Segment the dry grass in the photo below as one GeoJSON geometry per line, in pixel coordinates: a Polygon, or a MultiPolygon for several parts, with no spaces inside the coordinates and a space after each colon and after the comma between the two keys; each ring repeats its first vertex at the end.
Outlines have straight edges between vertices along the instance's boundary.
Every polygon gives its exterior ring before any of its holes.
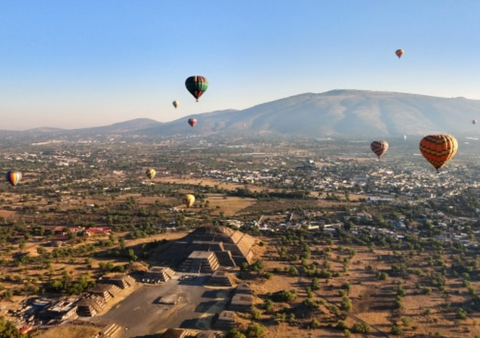
{"type": "Polygon", "coordinates": [[[100,329],[90,326],[84,325],[86,326],[72,325],[63,325],[52,328],[37,335],[34,337],[41,338],[57,338],[61,337],[70,338],[82,338],[95,337],[100,331],[100,329]]]}
{"type": "Polygon", "coordinates": [[[219,213],[219,212],[223,212],[227,215],[234,215],[238,214],[242,210],[256,203],[256,200],[251,198],[229,197],[223,197],[223,195],[217,194],[209,194],[206,200],[210,201],[209,202],[209,208],[215,210],[219,213]],[[215,209],[218,207],[220,209],[215,209]]]}

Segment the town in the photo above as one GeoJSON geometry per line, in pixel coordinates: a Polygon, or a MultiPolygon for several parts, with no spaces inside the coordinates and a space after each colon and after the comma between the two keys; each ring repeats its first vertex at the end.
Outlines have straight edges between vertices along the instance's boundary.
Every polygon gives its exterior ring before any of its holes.
{"type": "Polygon", "coordinates": [[[0,187],[2,206],[0,211],[1,315],[21,332],[42,336],[152,337],[221,337],[289,337],[304,331],[313,336],[328,334],[334,338],[360,334],[451,337],[480,334],[476,321],[480,318],[476,259],[480,235],[477,162],[474,152],[459,156],[438,174],[418,155],[416,142],[400,144],[402,148],[378,160],[369,150],[368,143],[327,140],[260,140],[242,144],[195,139],[148,142],[117,137],[106,140],[49,141],[2,149],[1,159],[4,170],[22,170],[23,180],[14,187],[5,184],[0,187]],[[181,201],[186,193],[195,194],[196,202],[190,209],[181,201]],[[155,168],[157,175],[150,179],[144,175],[147,168],[155,168]],[[444,323],[441,332],[436,324],[440,321],[444,323]]]}

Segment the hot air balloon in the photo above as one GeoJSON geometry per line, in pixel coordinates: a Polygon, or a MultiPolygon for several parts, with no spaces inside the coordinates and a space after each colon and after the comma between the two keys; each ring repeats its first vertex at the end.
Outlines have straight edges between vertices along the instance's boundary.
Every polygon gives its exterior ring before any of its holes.
{"type": "Polygon", "coordinates": [[[407,138],[407,136],[405,135],[403,135],[403,139],[406,140],[407,138]]]}
{"type": "Polygon", "coordinates": [[[156,171],[154,169],[150,168],[145,171],[146,176],[150,179],[153,179],[155,177],[156,173],[156,171]]]}
{"type": "Polygon", "coordinates": [[[453,136],[445,134],[438,134],[434,135],[428,135],[423,138],[420,142],[419,147],[422,154],[429,163],[435,168],[438,174],[440,168],[441,168],[456,154],[458,147],[458,142],[453,136]]]}
{"type": "Polygon", "coordinates": [[[192,207],[195,201],[195,198],[193,194],[186,194],[183,201],[187,208],[188,208],[192,207]]]}
{"type": "Polygon", "coordinates": [[[193,118],[189,118],[191,119],[188,119],[188,124],[193,128],[197,123],[197,119],[193,118]]]}
{"type": "Polygon", "coordinates": [[[201,76],[191,76],[186,79],[185,84],[186,87],[189,92],[195,97],[197,102],[198,102],[198,100],[207,89],[208,87],[208,81],[205,77],[201,76]]]}
{"type": "Polygon", "coordinates": [[[8,171],[6,174],[6,179],[11,185],[16,186],[22,178],[22,173],[18,171],[8,171]]]}
{"type": "Polygon", "coordinates": [[[475,119],[474,120],[473,118],[472,123],[474,126],[477,122],[477,120],[475,119]]]}
{"type": "Polygon", "coordinates": [[[401,58],[404,53],[403,49],[397,49],[395,52],[396,56],[399,58],[401,58]]]}
{"type": "Polygon", "coordinates": [[[179,105],[179,101],[178,100],[174,100],[172,103],[172,104],[176,109],[179,105]]]}
{"type": "Polygon", "coordinates": [[[387,142],[385,141],[373,141],[370,146],[371,146],[371,150],[378,156],[378,159],[387,151],[389,146],[387,142]]]}

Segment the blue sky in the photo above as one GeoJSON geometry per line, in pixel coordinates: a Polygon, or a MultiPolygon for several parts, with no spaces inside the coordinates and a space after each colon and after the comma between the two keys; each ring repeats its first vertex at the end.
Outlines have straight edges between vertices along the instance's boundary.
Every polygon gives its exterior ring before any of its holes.
{"type": "Polygon", "coordinates": [[[19,130],[41,127],[77,128],[110,124],[136,118],[151,118],[165,123],[188,115],[225,109],[243,109],[262,103],[306,92],[320,93],[334,89],[359,89],[403,92],[445,97],[463,97],[480,100],[480,0],[245,0],[241,1],[217,0],[192,1],[188,0],[83,0],[79,1],[51,0],[1,0],[0,5],[0,112],[3,118],[0,129],[19,130]],[[204,75],[209,81],[209,87],[198,103],[185,89],[184,82],[189,75],[204,75]],[[400,47],[406,51],[400,61],[394,53],[400,47]],[[180,100],[180,107],[174,110],[172,100],[180,100]]]}

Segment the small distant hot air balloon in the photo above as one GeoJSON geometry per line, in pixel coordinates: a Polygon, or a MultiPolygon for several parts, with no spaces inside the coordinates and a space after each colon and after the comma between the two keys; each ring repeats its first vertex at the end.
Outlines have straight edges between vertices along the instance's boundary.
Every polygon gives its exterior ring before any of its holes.
{"type": "Polygon", "coordinates": [[[477,122],[477,120],[475,119],[474,120],[473,118],[472,123],[474,126],[477,122]]]}
{"type": "Polygon", "coordinates": [[[185,84],[186,87],[189,92],[195,97],[197,102],[198,102],[198,100],[207,89],[208,87],[208,81],[205,77],[201,76],[191,76],[186,79],[185,84]]]}
{"type": "Polygon", "coordinates": [[[192,207],[195,201],[195,196],[192,194],[186,194],[183,201],[187,208],[188,208],[192,207]]]}
{"type": "Polygon", "coordinates": [[[11,185],[16,186],[22,178],[22,173],[18,171],[8,171],[6,174],[6,179],[11,185]]]}
{"type": "Polygon", "coordinates": [[[145,175],[150,179],[153,179],[155,177],[156,173],[156,171],[154,169],[150,168],[145,171],[145,175]]]}
{"type": "Polygon", "coordinates": [[[176,109],[179,105],[179,101],[178,100],[174,100],[172,103],[172,104],[176,109]]]}
{"type": "Polygon", "coordinates": [[[407,136],[405,135],[403,135],[403,139],[406,140],[407,138],[407,136]]]}
{"type": "Polygon", "coordinates": [[[422,154],[427,161],[435,168],[438,174],[440,168],[442,168],[456,153],[458,149],[458,142],[453,136],[445,134],[437,134],[435,135],[427,135],[420,141],[419,148],[422,154]]]}
{"type": "Polygon", "coordinates": [[[378,159],[387,151],[389,146],[387,142],[385,141],[373,141],[370,146],[372,151],[378,156],[378,159]]]}
{"type": "Polygon", "coordinates": [[[399,58],[401,58],[404,53],[404,50],[402,49],[397,49],[395,52],[396,56],[399,58]]]}
{"type": "Polygon", "coordinates": [[[193,118],[189,118],[191,119],[188,119],[188,124],[193,128],[197,123],[197,119],[193,118]]]}

